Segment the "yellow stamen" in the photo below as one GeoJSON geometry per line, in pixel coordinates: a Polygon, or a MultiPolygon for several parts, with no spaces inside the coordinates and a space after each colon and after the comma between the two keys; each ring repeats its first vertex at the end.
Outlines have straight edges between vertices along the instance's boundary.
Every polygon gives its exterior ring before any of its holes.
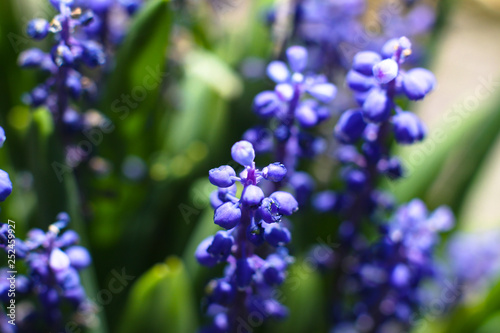
{"type": "Polygon", "coordinates": [[[82,13],[82,11],[80,7],[76,8],[71,12],[71,17],[74,18],[75,18],[81,15],[82,13]]]}

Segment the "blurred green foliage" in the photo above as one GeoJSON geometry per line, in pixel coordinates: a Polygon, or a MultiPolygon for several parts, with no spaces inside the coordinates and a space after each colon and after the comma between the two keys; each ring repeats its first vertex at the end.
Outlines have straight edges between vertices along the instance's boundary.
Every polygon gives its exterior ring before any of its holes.
{"type": "MultiPolygon", "coordinates": [[[[83,235],[83,243],[91,249],[95,265],[82,277],[91,298],[107,284],[112,270],[124,268],[138,278],[132,288],[116,295],[110,304],[104,306],[96,332],[109,330],[115,332],[192,332],[203,320],[200,302],[207,281],[215,272],[198,266],[193,257],[194,249],[201,240],[216,231],[208,198],[211,188],[206,179],[207,170],[228,161],[230,145],[249,127],[257,122],[251,111],[251,102],[256,93],[270,86],[266,81],[245,78],[238,72],[243,60],[249,57],[268,59],[272,57],[271,34],[263,23],[264,11],[273,1],[246,1],[246,15],[231,21],[228,16],[216,13],[204,2],[197,2],[197,6],[181,5],[180,1],[149,0],[144,8],[134,19],[130,31],[115,57],[113,67],[100,81],[103,93],[96,108],[113,121],[115,129],[109,133],[103,133],[94,153],[110,170],[98,173],[93,165],[82,165],[59,181],[52,167],[54,161],[63,162],[63,148],[54,130],[50,115],[43,109],[30,111],[20,102],[21,94],[35,85],[37,75],[23,71],[15,66],[18,53],[32,44],[23,37],[22,6],[29,6],[30,1],[2,0],[0,4],[0,33],[6,38],[0,38],[0,89],[2,93],[0,120],[7,133],[8,142],[0,152],[0,166],[9,172],[14,183],[14,193],[2,206],[2,218],[17,220],[22,234],[30,227],[46,228],[59,211],[69,211],[73,220],[72,227],[83,235]],[[140,157],[148,168],[143,179],[130,180],[121,173],[124,162],[132,155],[140,157]],[[132,95],[138,88],[147,92],[145,98],[130,105],[123,101],[123,95],[132,95]],[[145,77],[157,83],[146,87],[145,77]],[[177,255],[163,262],[167,255],[177,255]]],[[[457,212],[498,135],[500,116],[498,99],[494,99],[483,104],[458,126],[444,128],[446,139],[427,154],[422,164],[411,173],[411,177],[395,185],[387,185],[401,202],[421,196],[431,208],[446,202],[457,212]]],[[[290,249],[298,259],[291,269],[289,282],[282,289],[282,300],[291,308],[290,320],[263,327],[264,332],[324,332],[328,328],[326,307],[333,277],[308,270],[305,254],[319,236],[335,238],[338,221],[332,221],[331,217],[314,215],[306,209],[295,220],[294,240],[290,249]]],[[[426,332],[497,332],[500,289],[498,285],[481,304],[459,307],[448,317],[431,324],[426,332]]],[[[445,1],[441,8],[448,10],[451,1],[445,1]]],[[[433,44],[436,53],[436,41],[441,35],[435,34],[433,44]]],[[[411,155],[412,150],[404,150],[403,157],[411,155]]]]}

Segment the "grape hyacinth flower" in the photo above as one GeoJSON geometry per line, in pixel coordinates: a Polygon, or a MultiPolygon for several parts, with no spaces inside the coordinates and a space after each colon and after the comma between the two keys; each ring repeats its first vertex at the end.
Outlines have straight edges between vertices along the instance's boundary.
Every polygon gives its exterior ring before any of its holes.
{"type": "Polygon", "coordinates": [[[23,68],[36,68],[51,75],[46,81],[35,88],[25,98],[26,102],[33,107],[46,106],[53,114],[56,120],[66,128],[77,127],[83,122],[83,118],[70,107],[70,98],[77,101],[84,93],[92,93],[94,85],[89,78],[83,76],[80,71],[80,66],[85,65],[89,67],[96,67],[105,63],[105,55],[100,45],[94,41],[77,37],[76,30],[89,24],[92,20],[92,13],[76,6],[72,0],[61,1],[55,0],[50,2],[59,12],[50,23],[42,19],[36,19],[30,22],[27,29],[28,35],[35,39],[43,39],[50,33],[54,34],[55,44],[48,54],[37,48],[30,49],[23,52],[18,59],[19,65],[23,68]]]}
{"type": "MultiPolygon", "coordinates": [[[[286,52],[288,64],[278,60],[272,61],[267,68],[267,74],[276,84],[274,91],[263,91],[255,97],[253,105],[254,112],[262,118],[267,120],[275,119],[278,123],[274,131],[274,136],[277,142],[276,158],[285,162],[287,168],[294,169],[296,156],[315,156],[314,140],[306,137],[305,129],[310,128],[330,118],[330,112],[326,106],[335,98],[337,89],[334,85],[328,82],[325,76],[310,73],[306,71],[308,63],[308,50],[301,46],[291,46],[286,52]]],[[[256,129],[252,129],[244,136],[251,136],[256,129]]],[[[269,146],[259,152],[269,151],[273,148],[269,146]]]]}
{"type": "Polygon", "coordinates": [[[449,209],[442,207],[429,216],[422,201],[415,200],[399,208],[388,226],[379,223],[394,207],[393,198],[376,188],[382,176],[397,179],[403,176],[403,168],[398,158],[390,155],[390,145],[392,137],[398,144],[412,144],[423,140],[426,130],[416,115],[399,107],[395,98],[405,97],[411,100],[423,99],[434,87],[436,81],[430,71],[418,68],[407,71],[401,67],[411,52],[411,42],[405,37],[389,41],[380,54],[370,51],[359,52],[353,59],[352,68],[347,75],[347,84],[353,91],[359,107],[345,111],[339,119],[333,134],[341,144],[335,155],[343,166],[340,175],[344,184],[344,191],[328,191],[317,194],[313,201],[315,208],[322,213],[334,212],[344,220],[339,227],[340,246],[336,252],[337,264],[334,268],[341,274],[348,264],[348,277],[338,281],[338,299],[334,302],[336,310],[335,321],[337,330],[355,329],[361,331],[384,331],[384,325],[401,325],[403,330],[408,327],[411,313],[419,309],[417,294],[423,280],[433,276],[432,250],[437,241],[437,232],[449,230],[453,223],[453,216],[449,209]],[[362,231],[365,225],[378,225],[380,240],[369,243],[362,231]],[[359,295],[354,305],[347,301],[353,298],[353,294],[359,295]]]}
{"type": "Polygon", "coordinates": [[[357,244],[357,251],[343,263],[348,274],[342,285],[346,291],[347,298],[355,300],[355,310],[344,308],[349,305],[344,298],[343,304],[338,306],[341,310],[336,315],[338,323],[336,327],[350,328],[356,331],[369,332],[386,332],[390,327],[396,332],[408,330],[412,322],[414,313],[420,310],[424,300],[420,297],[422,282],[435,276],[437,265],[434,261],[434,250],[439,240],[439,233],[447,231],[453,227],[454,219],[452,212],[446,207],[440,207],[430,214],[423,202],[416,199],[397,209],[389,223],[381,225],[382,237],[373,244],[369,244],[359,235],[353,235],[354,239],[357,244]]]}
{"type": "Polygon", "coordinates": [[[83,28],[83,31],[88,38],[97,41],[107,49],[120,43],[125,35],[130,18],[142,7],[143,0],[75,0],[75,4],[80,7],[87,8],[92,11],[92,19],[90,23],[83,28]]]}
{"type": "Polygon", "coordinates": [[[255,152],[251,143],[247,141],[239,141],[232,146],[231,153],[233,160],[245,168],[237,177],[236,172],[231,166],[225,165],[209,171],[209,181],[219,189],[211,194],[211,204],[215,210],[213,222],[224,229],[202,241],[196,251],[195,255],[200,264],[209,267],[222,263],[226,264],[223,277],[211,281],[207,287],[207,314],[213,318],[213,322],[203,332],[252,332],[251,326],[247,319],[249,314],[257,311],[264,318],[284,318],[288,310],[273,297],[273,290],[285,280],[287,266],[293,261],[285,247],[292,239],[287,227],[288,221],[282,216],[289,216],[298,210],[298,203],[290,193],[277,191],[267,196],[258,185],[263,179],[278,183],[286,176],[286,167],[282,164],[274,162],[261,170],[257,169],[254,162],[255,152]],[[240,198],[236,196],[238,181],[243,187],[240,198]]]}
{"type": "MultiPolygon", "coordinates": [[[[414,5],[402,0],[392,2],[386,6],[380,6],[377,12],[368,12],[368,2],[364,0],[340,1],[305,0],[296,2],[294,26],[294,37],[305,44],[312,55],[314,68],[320,70],[331,73],[337,73],[349,68],[353,56],[359,51],[378,50],[387,40],[403,35],[411,37],[423,36],[430,32],[435,22],[436,16],[433,7],[424,3],[414,5]],[[378,32],[374,35],[373,26],[377,26],[378,32]]],[[[417,48],[417,56],[413,59],[420,59],[421,48],[417,48]]]]}
{"type": "Polygon", "coordinates": [[[392,53],[377,53],[369,51],[360,52],[354,57],[352,67],[346,78],[347,83],[354,92],[354,97],[359,102],[359,107],[345,111],[340,117],[335,127],[334,135],[342,145],[337,151],[337,158],[344,167],[341,176],[345,184],[345,192],[335,194],[335,204],[317,198],[323,198],[320,192],[314,202],[316,209],[321,212],[329,211],[341,213],[346,219],[358,226],[365,217],[369,217],[378,208],[390,208],[392,204],[385,194],[375,189],[380,174],[394,180],[403,176],[403,168],[398,158],[390,155],[390,133],[399,144],[413,144],[424,139],[426,131],[425,127],[415,114],[408,111],[402,111],[396,102],[396,98],[405,96],[410,99],[422,98],[433,90],[435,83],[434,75],[426,69],[418,68],[407,71],[403,70],[402,66],[406,58],[411,55],[411,42],[405,37],[401,37],[396,44],[390,40],[384,50],[392,49],[392,53]]]}
{"type": "Polygon", "coordinates": [[[462,297],[466,299],[469,294],[481,292],[490,287],[497,279],[500,275],[500,249],[498,246],[500,239],[500,232],[497,230],[489,230],[484,232],[472,233],[467,234],[462,232],[454,235],[449,242],[447,248],[447,262],[450,267],[449,276],[459,281],[456,283],[464,289],[461,291],[462,297]]]}
{"type": "Polygon", "coordinates": [[[84,74],[84,66],[91,68],[102,66],[106,60],[106,55],[99,43],[85,35],[82,30],[94,21],[94,13],[85,6],[87,2],[81,4],[85,7],[78,7],[80,3],[75,0],[51,0],[51,4],[59,13],[49,22],[43,19],[35,19],[28,24],[27,31],[28,35],[36,40],[44,39],[51,33],[54,38],[54,44],[49,52],[45,52],[38,48],[33,48],[23,51],[18,58],[18,63],[20,67],[28,69],[38,69],[49,77],[22,98],[24,102],[34,108],[43,107],[50,111],[66,149],[66,163],[71,167],[75,167],[89,157],[89,150],[75,145],[71,141],[77,134],[95,127],[108,125],[108,121],[96,111],[79,112],[76,104],[83,98],[91,99],[95,97],[97,90],[95,83],[84,74]]]}
{"type": "Polygon", "coordinates": [[[362,155],[349,157],[357,166],[365,169],[371,178],[377,173],[385,174],[391,178],[399,178],[401,174],[401,167],[398,160],[389,156],[387,142],[391,130],[397,143],[404,145],[418,142],[423,140],[426,134],[426,128],[416,115],[408,111],[404,111],[396,104],[396,98],[401,96],[413,100],[418,100],[423,98],[432,91],[435,85],[434,75],[428,70],[421,68],[416,68],[406,71],[402,67],[407,57],[411,55],[411,42],[405,37],[400,37],[395,44],[393,40],[389,41],[381,54],[369,51],[364,51],[357,54],[353,60],[352,70],[347,74],[347,83],[353,91],[360,107],[346,111],[342,114],[335,128],[335,135],[340,142],[346,144],[354,144],[363,139],[362,155]]]}
{"type": "MultiPolygon", "coordinates": [[[[0,202],[1,202],[5,201],[7,197],[11,194],[12,190],[12,183],[9,177],[8,173],[3,170],[0,169],[0,202]]],[[[0,126],[0,148],[1,148],[6,140],[5,132],[3,128],[0,126]]]]}
{"type": "MultiPolygon", "coordinates": [[[[9,226],[3,223],[0,227],[0,247],[7,251],[14,248],[17,261],[23,261],[28,269],[26,275],[16,275],[16,281],[18,302],[29,302],[29,296],[34,295],[43,308],[37,309],[33,304],[24,308],[29,312],[17,317],[24,319],[15,321],[19,332],[33,332],[45,327],[41,330],[61,331],[69,318],[67,314],[83,313],[88,312],[91,307],[80,281],[79,272],[90,265],[91,261],[90,255],[84,247],[77,245],[79,237],[75,231],[69,230],[62,232],[70,221],[68,214],[60,213],[57,217],[57,221],[50,225],[47,232],[37,229],[29,231],[25,240],[15,238],[15,248],[9,241],[9,226]]],[[[0,287],[0,296],[3,302],[9,299],[4,284],[4,278],[0,287]]],[[[71,317],[74,322],[78,317],[71,317]]],[[[77,322],[82,325],[86,323],[77,322]]]]}
{"type": "MultiPolygon", "coordinates": [[[[335,97],[337,92],[336,86],[328,81],[325,76],[312,73],[307,70],[309,57],[307,49],[301,46],[291,46],[286,51],[288,66],[285,62],[277,60],[270,63],[267,68],[267,74],[276,84],[274,91],[263,91],[254,98],[253,109],[256,114],[269,123],[266,127],[272,128],[272,134],[261,127],[250,128],[242,138],[251,142],[257,149],[258,154],[273,151],[275,160],[282,161],[288,171],[288,183],[294,187],[296,194],[302,191],[297,187],[313,183],[312,178],[307,175],[295,173],[299,157],[312,158],[324,150],[324,140],[313,135],[307,130],[330,118],[330,112],[329,105],[335,97]]],[[[274,188],[276,190],[281,187],[281,183],[277,182],[274,188]]],[[[312,187],[305,191],[310,192],[312,187]]],[[[305,203],[300,200],[299,204],[305,203]]]]}
{"type": "Polygon", "coordinates": [[[355,39],[356,37],[363,36],[364,30],[360,19],[366,10],[366,0],[340,1],[304,0],[296,3],[295,16],[295,25],[294,34],[300,40],[305,42],[311,52],[314,62],[315,69],[324,69],[325,66],[334,71],[347,65],[343,48],[359,44],[355,39]]]}

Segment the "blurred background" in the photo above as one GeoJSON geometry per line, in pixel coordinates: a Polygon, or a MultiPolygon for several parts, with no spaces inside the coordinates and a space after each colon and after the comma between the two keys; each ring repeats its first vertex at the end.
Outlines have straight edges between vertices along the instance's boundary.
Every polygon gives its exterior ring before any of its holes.
{"type": "MultiPolygon", "coordinates": [[[[279,56],[286,41],[286,28],[276,24],[276,14],[289,1],[249,0],[172,1],[165,13],[153,15],[145,9],[129,21],[132,31],[112,55],[111,64],[103,73],[88,73],[97,80],[98,97],[82,106],[81,110],[98,111],[114,123],[113,130],[94,137],[90,159],[59,179],[53,162],[60,161],[61,144],[57,142],[49,113],[42,109],[32,110],[22,102],[22,96],[39,82],[39,74],[18,68],[17,58],[21,52],[35,44],[23,33],[27,22],[34,17],[51,18],[54,12],[46,0],[3,0],[0,4],[0,120],[8,138],[0,154],[0,166],[9,173],[14,186],[12,196],[2,204],[1,219],[16,221],[18,238],[32,227],[47,228],[59,211],[68,211],[72,218],[71,227],[80,232],[93,257],[93,266],[85,271],[83,279],[89,297],[96,298],[99,291],[107,288],[118,271],[132,277],[99,308],[89,332],[193,332],[204,319],[200,303],[206,282],[221,271],[198,267],[193,255],[199,242],[216,231],[208,198],[213,188],[206,177],[209,169],[228,162],[231,145],[241,138],[246,129],[259,123],[251,108],[253,98],[258,92],[273,87],[264,74],[266,62],[279,56]],[[123,94],[131,94],[151,72],[158,82],[141,100],[129,104],[123,100],[123,94]]],[[[488,267],[476,282],[464,288],[460,304],[436,309],[428,309],[414,329],[421,332],[500,332],[500,256],[491,248],[487,258],[473,248],[489,235],[498,235],[491,243],[498,248],[500,214],[500,67],[500,0],[420,1],[435,13],[432,29],[414,37],[419,49],[417,61],[436,73],[438,87],[425,101],[409,106],[420,115],[429,128],[429,136],[423,143],[407,148],[395,148],[403,158],[408,171],[405,180],[383,185],[402,203],[418,196],[432,209],[443,204],[450,205],[457,217],[457,227],[445,236],[440,253],[442,260],[449,260],[448,243],[458,233],[477,236],[463,250],[478,254],[468,260],[488,267]]],[[[291,320],[264,326],[262,332],[325,332],[328,322],[322,286],[328,284],[328,277],[314,271],[304,271],[302,259],[319,236],[331,233],[339,223],[305,209],[294,220],[295,230],[290,252],[298,258],[289,275],[302,281],[300,289],[287,295],[285,303],[291,310],[291,320]]],[[[305,163],[302,167],[312,172],[324,188],[336,166],[324,156],[322,163],[305,163]]],[[[385,1],[368,1],[369,8],[361,19],[366,26],[381,25],[378,11],[385,1]]],[[[332,141],[333,121],[319,129],[326,140],[332,141]]],[[[340,100],[334,107],[338,115],[344,106],[340,100]]],[[[48,49],[49,45],[37,41],[37,47],[48,49]]],[[[400,27],[395,22],[392,33],[398,34],[400,27]]]]}

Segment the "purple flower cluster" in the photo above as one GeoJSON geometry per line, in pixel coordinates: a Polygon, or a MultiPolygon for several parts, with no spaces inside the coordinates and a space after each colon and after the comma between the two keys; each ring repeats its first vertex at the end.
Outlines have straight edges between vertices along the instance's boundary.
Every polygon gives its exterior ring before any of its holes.
{"type": "Polygon", "coordinates": [[[55,44],[48,54],[37,48],[26,50],[19,57],[19,65],[24,68],[35,68],[46,72],[50,75],[47,81],[33,89],[26,99],[29,104],[34,107],[45,105],[53,112],[57,119],[61,119],[66,123],[76,117],[72,114],[66,95],[76,100],[84,93],[92,93],[94,86],[90,79],[83,77],[79,70],[81,64],[91,67],[101,66],[105,61],[105,55],[100,45],[94,41],[84,38],[76,37],[75,30],[91,23],[93,19],[93,13],[76,6],[73,1],[63,1],[53,0],[52,4],[59,12],[50,23],[44,19],[34,19],[28,24],[27,33],[30,37],[36,40],[44,39],[50,33],[54,34],[55,44]]]}
{"type": "Polygon", "coordinates": [[[339,274],[338,297],[335,301],[335,331],[384,331],[385,324],[406,329],[413,313],[422,304],[418,294],[423,280],[434,275],[433,250],[438,238],[438,232],[449,230],[453,224],[453,215],[449,209],[442,207],[429,215],[425,206],[420,200],[414,200],[398,209],[388,225],[378,224],[394,207],[393,198],[376,188],[381,175],[394,180],[403,176],[403,168],[398,158],[390,155],[390,145],[393,137],[398,144],[411,144],[423,140],[426,130],[417,116],[408,111],[403,111],[398,104],[403,96],[412,101],[424,98],[435,87],[435,78],[431,72],[422,68],[404,70],[402,65],[411,53],[411,42],[405,37],[387,41],[380,53],[365,51],[356,54],[346,80],[359,106],[344,112],[335,126],[334,135],[340,143],[336,156],[343,166],[340,175],[345,185],[343,192],[326,191],[316,194],[313,200],[314,207],[321,213],[334,212],[344,220],[339,226],[338,235],[341,245],[336,254],[335,259],[339,274]],[[366,241],[366,227],[370,225],[379,227],[378,240],[370,242],[366,241]]]}
{"type": "Polygon", "coordinates": [[[254,98],[253,108],[256,114],[268,121],[273,133],[274,140],[262,127],[253,128],[244,133],[244,138],[252,143],[256,148],[257,153],[262,153],[274,151],[276,159],[283,162],[291,173],[295,169],[298,157],[313,157],[322,151],[322,140],[305,131],[330,118],[330,111],[327,105],[335,98],[338,89],[322,75],[317,75],[307,71],[308,61],[308,52],[306,48],[299,46],[293,46],[287,49],[286,54],[288,65],[284,62],[279,60],[273,61],[267,66],[267,73],[270,79],[274,81],[276,85],[273,91],[263,91],[254,98]]]}
{"type": "Polygon", "coordinates": [[[45,81],[23,96],[23,101],[34,108],[43,107],[49,110],[62,137],[66,150],[66,163],[73,168],[89,158],[89,150],[74,144],[75,138],[80,133],[85,133],[97,127],[108,126],[110,122],[100,112],[93,110],[84,111],[79,109],[78,105],[83,99],[94,100],[99,90],[94,80],[103,73],[91,70],[109,63],[116,45],[126,33],[129,19],[141,6],[143,0],[50,0],[51,5],[57,10],[57,14],[50,22],[40,18],[30,21],[27,27],[27,35],[36,40],[45,39],[49,34],[53,35],[54,44],[49,52],[45,52],[38,48],[31,48],[21,53],[18,59],[19,66],[28,69],[37,69],[46,76],[45,81]]]}
{"type": "Polygon", "coordinates": [[[229,164],[209,171],[209,181],[219,188],[211,195],[211,203],[215,210],[214,223],[225,229],[203,240],[197,248],[195,256],[202,266],[212,267],[220,263],[226,263],[224,277],[211,281],[208,285],[208,303],[207,314],[213,317],[212,325],[206,328],[206,332],[246,332],[248,315],[256,310],[266,318],[284,318],[288,310],[274,298],[273,289],[284,281],[287,267],[292,260],[284,246],[291,241],[290,232],[286,226],[289,222],[282,216],[289,216],[298,210],[298,203],[291,194],[281,191],[275,191],[267,197],[258,185],[263,179],[279,183],[286,175],[287,170],[283,164],[275,163],[269,165],[261,170],[257,169],[254,162],[255,152],[251,143],[247,141],[239,141],[233,145],[231,152],[233,160],[245,168],[237,177],[235,171],[229,164]],[[240,182],[243,188],[240,197],[236,197],[237,189],[236,182],[240,182]]]}
{"type": "Polygon", "coordinates": [[[411,100],[420,100],[433,90],[435,83],[434,75],[428,70],[421,68],[416,68],[406,71],[401,68],[405,60],[411,53],[411,42],[405,37],[389,40],[384,46],[381,53],[366,51],[358,53],[353,60],[352,70],[347,74],[347,83],[352,90],[359,105],[359,108],[346,111],[339,120],[335,130],[336,135],[339,140],[348,144],[353,143],[364,136],[367,141],[374,141],[379,135],[382,127],[389,122],[391,123],[395,139],[399,144],[411,144],[423,140],[426,133],[425,127],[415,115],[407,111],[403,111],[396,103],[395,99],[401,95],[411,100]]]}
{"type": "Polygon", "coordinates": [[[92,80],[82,74],[81,64],[92,68],[105,64],[105,54],[100,44],[93,40],[77,34],[77,30],[89,25],[93,21],[94,14],[89,10],[85,10],[77,6],[73,0],[51,0],[51,4],[57,9],[58,13],[50,23],[44,19],[34,19],[28,24],[27,34],[35,40],[44,39],[51,32],[54,36],[55,44],[47,54],[38,48],[32,48],[21,53],[18,60],[19,65],[23,68],[31,68],[38,69],[49,75],[45,82],[37,86],[29,93],[25,95],[25,102],[34,107],[44,106],[50,110],[59,128],[65,133],[72,133],[80,131],[91,125],[88,120],[71,105],[71,100],[76,101],[84,95],[91,96],[95,94],[96,88],[92,80]]]}
{"type": "Polygon", "coordinates": [[[49,22],[44,19],[38,18],[30,21],[27,27],[27,35],[35,40],[41,40],[47,37],[51,32],[54,36],[55,44],[48,54],[36,47],[25,51],[19,56],[18,63],[23,68],[38,69],[49,75],[47,80],[36,87],[24,97],[24,101],[32,107],[45,106],[52,112],[56,121],[65,131],[76,132],[93,125],[91,120],[87,119],[71,106],[71,101],[77,101],[83,96],[94,97],[97,89],[95,83],[88,77],[84,75],[83,65],[92,68],[104,65],[107,59],[103,44],[108,52],[113,50],[108,45],[115,45],[124,37],[129,17],[135,13],[142,5],[142,0],[49,0],[59,13],[49,22]]]}
{"type": "Polygon", "coordinates": [[[500,232],[497,230],[490,230],[485,232],[465,234],[467,233],[461,233],[454,235],[448,243],[447,252],[447,262],[449,270],[448,276],[458,280],[458,284],[463,287],[462,293],[470,293],[481,292],[500,276],[500,248],[498,245],[500,241],[500,232]]]}
{"type": "MultiPolygon", "coordinates": [[[[7,197],[11,194],[12,190],[12,183],[9,177],[8,173],[1,169],[0,170],[0,202],[1,202],[5,201],[7,197]]],[[[3,128],[0,125],[0,148],[4,146],[3,145],[6,140],[5,132],[3,128]]]]}
{"type": "Polygon", "coordinates": [[[331,115],[330,105],[336,96],[337,90],[336,86],[328,81],[326,76],[316,74],[308,69],[309,63],[309,52],[303,46],[292,46],[285,51],[288,64],[279,60],[272,61],[267,67],[267,73],[270,79],[276,83],[274,90],[263,91],[254,98],[253,107],[254,112],[261,118],[266,121],[266,125],[251,128],[244,133],[243,138],[253,144],[257,153],[267,153],[272,152],[275,160],[282,161],[288,171],[287,177],[283,181],[274,183],[274,190],[280,189],[285,182],[293,188],[297,200],[301,206],[307,205],[315,185],[314,180],[308,173],[297,170],[299,158],[312,158],[323,152],[325,148],[325,140],[311,133],[310,129],[329,119],[331,115]]]}
{"type": "Polygon", "coordinates": [[[121,42],[127,30],[127,27],[130,16],[134,15],[142,6],[144,0],[75,0],[75,4],[80,7],[87,8],[91,10],[93,14],[93,18],[91,22],[83,28],[83,31],[88,38],[97,41],[102,45],[109,46],[113,46],[121,42]]]}
{"type": "Polygon", "coordinates": [[[377,50],[386,40],[403,35],[412,37],[424,35],[433,27],[435,20],[435,14],[433,8],[427,4],[414,4],[418,1],[393,1],[389,4],[380,6],[377,11],[367,12],[368,3],[364,0],[347,1],[343,0],[306,0],[297,2],[295,17],[295,37],[306,43],[313,56],[316,68],[335,70],[349,67],[349,63],[355,52],[363,50],[377,50]]]}
{"type": "Polygon", "coordinates": [[[297,2],[295,18],[295,36],[309,45],[314,61],[315,66],[321,68],[325,65],[329,67],[345,66],[346,57],[342,53],[342,47],[346,46],[351,49],[354,45],[358,45],[360,41],[354,38],[361,36],[364,30],[360,18],[365,13],[366,5],[364,0],[344,1],[338,1],[306,0],[297,2]]]}
{"type": "MultiPolygon", "coordinates": [[[[30,302],[30,296],[34,296],[41,306],[38,310],[35,306],[18,307],[20,312],[22,308],[26,313],[18,313],[16,322],[19,332],[28,332],[52,330],[60,331],[69,318],[67,313],[85,312],[90,305],[87,299],[79,277],[79,271],[90,265],[91,261],[90,255],[84,247],[77,245],[79,238],[78,234],[71,229],[61,233],[70,221],[68,214],[60,213],[57,217],[57,221],[50,225],[47,232],[37,229],[30,230],[25,241],[15,238],[15,247],[8,242],[9,238],[9,226],[5,224],[0,225],[0,248],[7,250],[14,248],[18,266],[21,260],[27,267],[26,275],[17,274],[16,279],[16,302],[30,302]]],[[[2,278],[0,282],[0,297],[3,302],[9,302],[9,280],[2,278]]],[[[6,274],[5,270],[0,274],[6,274]]]]}
{"type": "Polygon", "coordinates": [[[345,190],[342,194],[329,191],[318,193],[314,199],[314,207],[321,212],[339,212],[356,225],[360,224],[363,219],[370,216],[377,208],[389,209],[393,204],[388,195],[376,190],[379,175],[384,175],[392,179],[397,179],[403,176],[403,168],[398,158],[389,154],[391,131],[396,142],[403,144],[411,144],[422,140],[426,132],[425,127],[415,114],[401,109],[395,99],[404,96],[411,100],[421,99],[433,89],[436,80],[431,72],[422,68],[417,68],[406,71],[402,69],[402,65],[411,52],[411,44],[405,36],[395,40],[391,40],[385,45],[381,54],[369,51],[360,52],[354,57],[352,68],[347,75],[346,82],[353,91],[359,107],[345,111],[340,117],[335,127],[334,135],[342,145],[338,148],[336,156],[343,166],[341,176],[345,184],[345,190]]]}
{"type": "Polygon", "coordinates": [[[439,238],[439,233],[450,230],[453,226],[454,220],[452,212],[446,207],[440,207],[430,214],[422,201],[415,199],[405,205],[399,207],[388,224],[382,226],[382,237],[373,244],[369,244],[358,234],[351,234],[352,243],[356,244],[356,252],[345,260],[344,267],[348,273],[346,279],[341,282],[342,287],[346,292],[345,298],[337,308],[341,310],[336,313],[337,325],[333,332],[343,332],[347,331],[360,332],[386,332],[391,328],[395,331],[404,331],[408,329],[414,316],[422,304],[420,294],[423,280],[435,276],[434,250],[439,238]],[[348,302],[347,298],[355,301],[348,302]]]}

